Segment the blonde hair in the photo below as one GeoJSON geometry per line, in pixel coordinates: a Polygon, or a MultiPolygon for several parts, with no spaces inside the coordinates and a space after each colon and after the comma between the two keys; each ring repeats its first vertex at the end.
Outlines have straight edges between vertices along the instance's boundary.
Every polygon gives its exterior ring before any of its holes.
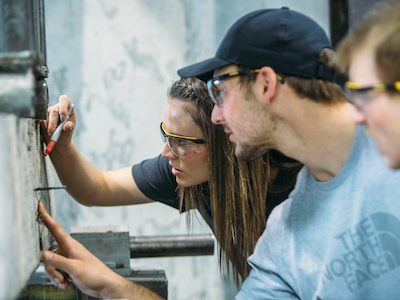
{"type": "Polygon", "coordinates": [[[378,7],[374,10],[353,30],[342,40],[338,46],[338,65],[341,72],[348,74],[349,69],[352,57],[361,47],[370,46],[374,47],[374,56],[377,73],[377,77],[385,83],[391,83],[400,80],[400,5],[399,1],[390,1],[378,7]]]}

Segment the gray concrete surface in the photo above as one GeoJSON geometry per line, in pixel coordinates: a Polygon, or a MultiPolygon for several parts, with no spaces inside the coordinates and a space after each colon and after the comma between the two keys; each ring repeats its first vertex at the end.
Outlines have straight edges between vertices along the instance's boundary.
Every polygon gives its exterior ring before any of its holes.
{"type": "Polygon", "coordinates": [[[46,250],[49,246],[48,233],[46,228],[36,222],[37,201],[42,201],[46,208],[50,207],[49,192],[33,192],[34,188],[53,184],[47,178],[47,171],[52,177],[52,170],[46,170],[40,139],[38,122],[30,119],[20,119],[12,115],[0,114],[0,229],[0,299],[14,299],[25,285],[31,274],[35,270],[39,263],[41,255],[39,239],[42,236],[43,246],[46,250]]]}

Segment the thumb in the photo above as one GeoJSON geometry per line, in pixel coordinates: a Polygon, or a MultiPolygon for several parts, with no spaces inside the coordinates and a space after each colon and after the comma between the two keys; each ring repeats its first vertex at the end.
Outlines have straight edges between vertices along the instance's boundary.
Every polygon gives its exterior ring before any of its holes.
{"type": "Polygon", "coordinates": [[[67,133],[71,133],[72,135],[72,131],[74,130],[74,123],[70,121],[69,121],[65,123],[63,129],[64,132],[67,133]]]}
{"type": "Polygon", "coordinates": [[[63,133],[64,139],[71,140],[72,140],[72,136],[74,131],[75,125],[72,121],[68,121],[64,124],[63,129],[63,133]]]}

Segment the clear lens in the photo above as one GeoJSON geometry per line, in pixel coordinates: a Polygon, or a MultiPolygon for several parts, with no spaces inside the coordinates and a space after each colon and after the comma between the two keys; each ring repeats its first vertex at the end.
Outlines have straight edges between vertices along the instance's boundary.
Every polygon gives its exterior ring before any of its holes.
{"type": "Polygon", "coordinates": [[[164,144],[168,142],[167,137],[164,136],[162,129],[160,131],[162,140],[164,144]]]}
{"type": "Polygon", "coordinates": [[[371,90],[360,90],[352,89],[345,87],[344,89],[346,93],[349,102],[356,106],[359,109],[363,109],[367,104],[371,102],[371,96],[370,94],[371,90]]]}
{"type": "Polygon", "coordinates": [[[211,78],[207,83],[207,87],[209,94],[210,97],[214,103],[215,104],[219,106],[219,105],[215,96],[214,91],[213,81],[211,78]]]}
{"type": "Polygon", "coordinates": [[[214,103],[218,106],[221,106],[222,102],[222,96],[225,91],[225,87],[222,82],[223,81],[210,79],[207,83],[207,86],[209,94],[214,103]]]}
{"type": "Polygon", "coordinates": [[[354,100],[353,95],[350,89],[345,86],[344,89],[348,102],[354,105],[355,105],[355,104],[354,100]]]}
{"type": "Polygon", "coordinates": [[[197,144],[193,141],[182,138],[174,137],[166,135],[163,128],[163,123],[161,123],[160,126],[160,131],[162,140],[165,145],[166,142],[174,154],[178,157],[182,157],[194,154],[199,153],[201,145],[202,144],[197,144]]]}
{"type": "Polygon", "coordinates": [[[178,139],[179,138],[168,137],[168,144],[173,152],[177,157],[183,157],[195,154],[199,152],[198,150],[200,145],[190,141],[178,139]]]}

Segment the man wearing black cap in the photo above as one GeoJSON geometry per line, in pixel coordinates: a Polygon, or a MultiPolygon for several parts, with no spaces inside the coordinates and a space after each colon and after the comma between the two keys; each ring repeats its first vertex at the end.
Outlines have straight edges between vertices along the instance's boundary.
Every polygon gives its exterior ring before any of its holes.
{"type": "Polygon", "coordinates": [[[352,119],[352,108],[338,85],[332,82],[334,74],[328,67],[333,53],[330,49],[330,42],[321,28],[306,16],[284,8],[275,10],[259,10],[242,17],[229,30],[213,58],[179,70],[178,74],[183,77],[195,76],[207,82],[210,94],[216,104],[212,116],[214,123],[223,125],[231,141],[236,144],[236,156],[246,160],[254,159],[270,149],[274,149],[303,163],[305,167],[299,173],[295,188],[288,199],[274,209],[267,222],[267,229],[259,240],[249,263],[253,269],[236,298],[240,299],[400,299],[400,288],[398,282],[400,275],[400,173],[388,169],[374,147],[373,141],[365,135],[364,128],[356,125],[352,119]]]}

